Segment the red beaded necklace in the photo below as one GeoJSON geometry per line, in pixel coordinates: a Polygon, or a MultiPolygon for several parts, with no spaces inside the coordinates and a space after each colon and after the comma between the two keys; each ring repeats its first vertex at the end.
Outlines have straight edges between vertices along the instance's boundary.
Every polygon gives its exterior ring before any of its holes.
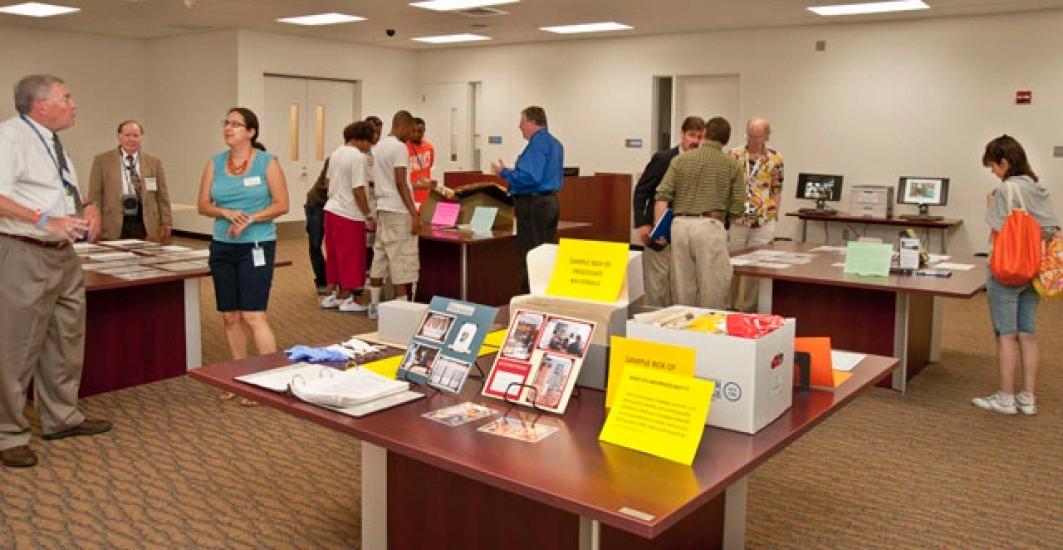
{"type": "Polygon", "coordinates": [[[248,157],[239,163],[234,162],[231,150],[227,160],[227,165],[229,172],[235,175],[241,174],[247,169],[251,155],[248,155],[248,157]]]}

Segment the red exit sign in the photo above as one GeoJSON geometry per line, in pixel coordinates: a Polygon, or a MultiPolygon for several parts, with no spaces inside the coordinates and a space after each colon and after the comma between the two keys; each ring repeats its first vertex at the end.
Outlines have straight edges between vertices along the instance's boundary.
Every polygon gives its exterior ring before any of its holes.
{"type": "Polygon", "coordinates": [[[1028,90],[1020,90],[1016,92],[1015,103],[1019,105],[1026,105],[1032,103],[1032,91],[1028,90]]]}

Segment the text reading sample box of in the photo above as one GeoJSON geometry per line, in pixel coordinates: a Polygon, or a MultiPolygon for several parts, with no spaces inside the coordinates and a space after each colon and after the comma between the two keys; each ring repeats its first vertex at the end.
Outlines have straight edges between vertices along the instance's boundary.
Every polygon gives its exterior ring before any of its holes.
{"type": "Polygon", "coordinates": [[[510,304],[511,314],[518,309],[534,309],[558,315],[586,319],[595,323],[598,327],[587,351],[578,381],[579,385],[605,390],[606,384],[606,372],[610,336],[624,336],[628,305],[643,295],[643,284],[641,251],[628,251],[623,283],[615,300],[609,303],[598,301],[546,295],[557,262],[559,245],[544,244],[529,252],[527,259],[531,294],[512,297],[510,304]]]}
{"type": "Polygon", "coordinates": [[[696,317],[714,312],[712,310],[682,306],[673,306],[656,312],[641,314],[627,323],[627,337],[632,338],[689,347],[696,351],[695,377],[716,382],[712,406],[707,421],[708,425],[752,434],[771,423],[792,405],[793,355],[796,320],[788,318],[782,327],[759,338],[752,339],[658,326],[654,322],[686,312],[696,317]]]}
{"type": "Polygon", "coordinates": [[[516,312],[481,393],[486,396],[518,403],[557,413],[564,413],[595,332],[595,324],[587,320],[549,314],[545,312],[521,309],[516,312]]]}

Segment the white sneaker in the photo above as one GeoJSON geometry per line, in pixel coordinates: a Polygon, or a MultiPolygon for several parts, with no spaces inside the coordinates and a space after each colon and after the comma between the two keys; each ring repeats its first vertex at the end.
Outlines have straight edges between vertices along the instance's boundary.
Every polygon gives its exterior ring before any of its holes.
{"type": "Polygon", "coordinates": [[[1015,397],[1015,402],[1019,411],[1026,415],[1035,415],[1037,411],[1035,396],[1024,391],[1016,394],[1015,397]]]}
{"type": "Polygon", "coordinates": [[[378,309],[378,303],[369,303],[367,311],[367,318],[371,320],[377,320],[379,316],[378,309]]]}
{"type": "Polygon", "coordinates": [[[368,306],[358,303],[353,296],[343,301],[338,307],[339,311],[344,312],[364,312],[368,310],[368,306]]]}
{"type": "Polygon", "coordinates": [[[1017,410],[1014,396],[1001,391],[998,391],[990,396],[982,398],[975,398],[971,400],[974,405],[983,409],[989,410],[1004,414],[1016,414],[1017,410]]]}
{"type": "Polygon", "coordinates": [[[337,293],[332,293],[322,299],[320,303],[323,309],[336,309],[342,304],[344,300],[337,298],[337,293]]]}

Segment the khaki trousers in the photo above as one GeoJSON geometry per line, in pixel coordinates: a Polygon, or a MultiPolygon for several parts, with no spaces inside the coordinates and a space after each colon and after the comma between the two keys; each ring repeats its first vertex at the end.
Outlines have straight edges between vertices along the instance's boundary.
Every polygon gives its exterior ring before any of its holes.
{"type": "MultiPolygon", "coordinates": [[[[758,228],[752,228],[739,224],[732,224],[729,231],[729,249],[731,253],[751,247],[762,246],[772,243],[775,235],[775,222],[769,222],[769,224],[758,228]]],[[[756,312],[759,292],[759,278],[740,276],[732,279],[730,301],[734,309],[745,312],[756,312]]]]}
{"type": "Polygon", "coordinates": [[[672,260],[673,292],[676,303],[686,305],[717,309],[723,309],[727,304],[733,271],[727,248],[727,233],[722,223],[712,218],[676,216],[672,226],[672,260]]]}
{"type": "Polygon", "coordinates": [[[643,248],[642,260],[644,283],[645,305],[656,307],[666,307],[674,304],[672,295],[671,264],[671,246],[666,246],[662,251],[657,251],[647,246],[643,248]]]}
{"type": "Polygon", "coordinates": [[[85,418],[76,408],[83,364],[86,307],[83,276],[79,260],[71,247],[56,250],[0,236],[0,450],[29,444],[31,436],[29,423],[24,414],[28,384],[33,381],[35,395],[34,402],[40,416],[43,434],[55,433],[81,424],[85,418]]]}

